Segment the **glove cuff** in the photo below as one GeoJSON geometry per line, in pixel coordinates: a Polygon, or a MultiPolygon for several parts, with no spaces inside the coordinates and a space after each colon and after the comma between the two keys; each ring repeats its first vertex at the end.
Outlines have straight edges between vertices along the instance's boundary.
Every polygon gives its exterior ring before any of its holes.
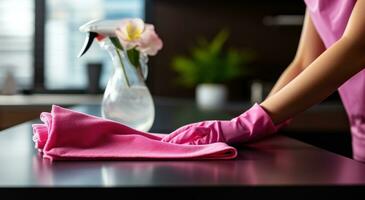
{"type": "Polygon", "coordinates": [[[237,134],[226,134],[225,137],[227,143],[249,142],[254,141],[276,132],[281,126],[275,126],[271,118],[268,114],[259,104],[255,103],[251,108],[239,116],[231,120],[231,124],[235,127],[233,129],[237,131],[237,134]]]}

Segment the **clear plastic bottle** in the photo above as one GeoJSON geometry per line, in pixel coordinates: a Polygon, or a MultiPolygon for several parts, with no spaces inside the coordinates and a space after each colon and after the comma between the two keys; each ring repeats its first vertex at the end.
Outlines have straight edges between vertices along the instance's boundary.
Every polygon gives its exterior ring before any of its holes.
{"type": "Polygon", "coordinates": [[[108,51],[113,61],[114,69],[113,73],[109,80],[105,90],[101,106],[102,117],[108,119],[113,120],[138,130],[143,131],[149,131],[153,124],[155,116],[155,108],[153,99],[149,90],[145,83],[145,79],[147,78],[148,69],[147,62],[148,60],[146,55],[141,54],[139,59],[140,67],[138,68],[131,63],[125,51],[115,48],[108,38],[107,38],[100,42],[100,44],[104,49],[108,51]]]}

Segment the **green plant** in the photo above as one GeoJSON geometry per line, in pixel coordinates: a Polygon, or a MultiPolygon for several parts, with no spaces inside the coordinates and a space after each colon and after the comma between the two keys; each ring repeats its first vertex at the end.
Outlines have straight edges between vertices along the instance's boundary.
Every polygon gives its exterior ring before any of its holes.
{"type": "Polygon", "coordinates": [[[253,56],[252,52],[248,51],[241,51],[231,48],[227,50],[224,50],[224,45],[229,36],[228,30],[222,30],[209,42],[205,39],[201,39],[197,41],[197,45],[192,48],[189,56],[182,56],[180,55],[173,58],[172,63],[172,67],[180,76],[178,80],[180,83],[188,87],[193,87],[201,83],[225,83],[230,80],[237,78],[241,76],[248,75],[249,70],[246,66],[247,63],[252,60],[253,56]]]}

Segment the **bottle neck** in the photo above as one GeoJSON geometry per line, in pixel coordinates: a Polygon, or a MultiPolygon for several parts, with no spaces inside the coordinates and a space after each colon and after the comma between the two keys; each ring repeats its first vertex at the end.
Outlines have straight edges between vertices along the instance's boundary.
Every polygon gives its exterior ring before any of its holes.
{"type": "Polygon", "coordinates": [[[143,76],[138,66],[134,66],[131,62],[126,52],[126,51],[116,48],[112,43],[109,38],[106,38],[99,42],[99,43],[102,48],[107,51],[111,58],[113,63],[114,70],[114,74],[118,76],[123,76],[125,80],[127,85],[130,86],[145,85],[143,76]]]}

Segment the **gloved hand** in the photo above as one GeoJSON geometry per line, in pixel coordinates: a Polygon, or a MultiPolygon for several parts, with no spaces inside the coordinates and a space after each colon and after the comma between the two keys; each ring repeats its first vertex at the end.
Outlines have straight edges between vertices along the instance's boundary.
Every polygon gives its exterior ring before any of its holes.
{"type": "MultiPolygon", "coordinates": [[[[256,103],[248,110],[239,116],[229,120],[220,120],[204,121],[186,125],[176,130],[162,139],[162,141],[181,144],[208,144],[216,142],[223,142],[229,144],[249,142],[259,139],[265,136],[276,132],[280,128],[286,125],[282,123],[276,126],[273,123],[270,117],[264,109],[260,105],[256,103]]],[[[285,121],[284,123],[289,123],[289,121],[285,121]]]]}

